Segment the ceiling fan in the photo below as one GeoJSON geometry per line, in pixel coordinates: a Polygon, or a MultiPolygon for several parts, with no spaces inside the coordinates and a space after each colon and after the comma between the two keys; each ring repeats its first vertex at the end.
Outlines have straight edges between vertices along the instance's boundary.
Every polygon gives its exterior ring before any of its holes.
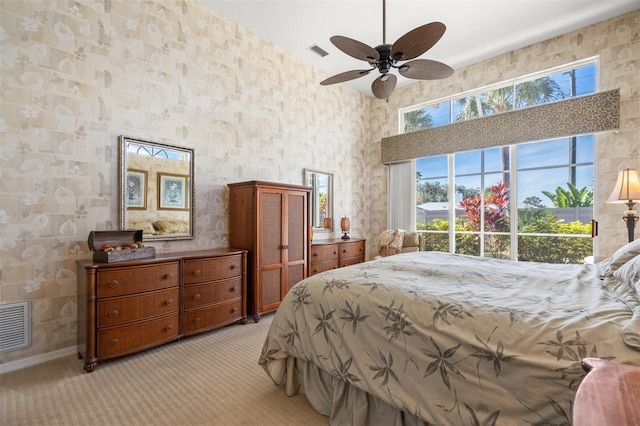
{"type": "Polygon", "coordinates": [[[425,59],[414,59],[423,54],[437,43],[444,34],[446,27],[443,23],[433,22],[416,28],[406,33],[393,44],[386,44],[386,0],[383,0],[383,44],[373,48],[359,41],[346,37],[337,35],[330,38],[331,42],[344,53],[357,59],[366,61],[373,68],[362,70],[353,70],[337,74],[322,81],[320,85],[329,85],[344,82],[368,75],[371,71],[377,68],[381,75],[372,82],[372,91],[375,97],[381,99],[387,99],[396,87],[397,77],[390,73],[390,69],[397,69],[400,75],[408,78],[426,80],[442,79],[450,76],[454,71],[451,67],[441,62],[425,59]],[[398,63],[402,61],[410,61],[402,64],[398,63]]]}

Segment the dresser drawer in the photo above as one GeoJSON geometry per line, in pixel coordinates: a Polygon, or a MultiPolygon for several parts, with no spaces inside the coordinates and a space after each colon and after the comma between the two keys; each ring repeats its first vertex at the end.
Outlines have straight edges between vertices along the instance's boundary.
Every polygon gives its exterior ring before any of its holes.
{"type": "Polygon", "coordinates": [[[242,275],[242,258],[239,254],[234,256],[229,256],[192,260],[185,260],[184,265],[184,280],[185,284],[196,283],[200,282],[217,280],[242,275]]]}
{"type": "Polygon", "coordinates": [[[328,270],[335,269],[339,268],[339,263],[338,259],[322,262],[311,262],[309,270],[309,275],[314,275],[328,270]]]}
{"type": "Polygon", "coordinates": [[[339,256],[338,244],[319,244],[317,245],[312,245],[310,251],[310,262],[323,261],[333,260],[337,260],[339,256]]]}
{"type": "Polygon", "coordinates": [[[185,286],[185,292],[184,307],[188,308],[215,303],[230,299],[239,298],[242,294],[242,278],[238,277],[227,280],[200,284],[196,284],[185,286]]]}
{"type": "Polygon", "coordinates": [[[171,287],[178,286],[179,282],[179,262],[168,262],[151,265],[100,270],[97,275],[97,295],[99,298],[117,296],[171,287]]]}
{"type": "Polygon", "coordinates": [[[364,241],[358,241],[354,242],[342,242],[340,249],[341,250],[340,257],[343,258],[355,256],[360,256],[358,255],[364,256],[365,247],[364,245],[364,241]]]}
{"type": "Polygon", "coordinates": [[[116,325],[148,318],[173,312],[178,312],[179,308],[179,288],[175,287],[171,289],[145,293],[135,296],[130,296],[111,298],[104,300],[99,300],[97,304],[97,326],[100,327],[116,325]]]}
{"type": "Polygon", "coordinates": [[[138,350],[168,341],[179,336],[179,315],[176,313],[171,315],[162,317],[142,323],[127,325],[98,331],[98,339],[97,356],[108,356],[132,350],[138,350]]]}
{"type": "Polygon", "coordinates": [[[190,333],[202,329],[211,328],[236,321],[242,317],[242,303],[241,299],[237,299],[209,307],[190,310],[185,311],[185,333],[190,333]]]}
{"type": "Polygon", "coordinates": [[[351,257],[343,258],[340,259],[340,267],[343,267],[352,265],[364,262],[364,255],[360,255],[362,256],[355,256],[351,257]]]}

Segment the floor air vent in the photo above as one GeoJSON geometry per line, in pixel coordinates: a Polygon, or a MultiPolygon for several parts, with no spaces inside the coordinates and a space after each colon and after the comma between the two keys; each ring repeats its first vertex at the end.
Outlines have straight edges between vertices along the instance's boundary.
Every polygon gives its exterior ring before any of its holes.
{"type": "Polygon", "coordinates": [[[0,353],[24,348],[30,346],[30,306],[29,301],[0,304],[0,353]]]}

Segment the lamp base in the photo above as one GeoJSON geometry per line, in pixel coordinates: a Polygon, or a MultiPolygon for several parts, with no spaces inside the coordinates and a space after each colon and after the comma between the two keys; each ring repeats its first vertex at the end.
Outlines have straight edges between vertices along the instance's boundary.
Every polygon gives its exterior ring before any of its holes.
{"type": "Polygon", "coordinates": [[[345,232],[343,236],[340,238],[347,240],[345,239],[350,239],[350,236],[345,232]]]}
{"type": "Polygon", "coordinates": [[[628,239],[631,243],[634,239],[634,229],[639,218],[635,215],[635,211],[632,211],[633,213],[628,214],[622,218],[626,224],[628,232],[628,239]]]}

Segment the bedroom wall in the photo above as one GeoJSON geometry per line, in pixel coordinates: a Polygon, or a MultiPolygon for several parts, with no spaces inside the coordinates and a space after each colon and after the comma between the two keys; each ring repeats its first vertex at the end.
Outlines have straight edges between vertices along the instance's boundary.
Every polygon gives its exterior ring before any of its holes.
{"type": "MultiPolygon", "coordinates": [[[[599,78],[598,91],[604,91],[620,88],[620,132],[608,132],[597,135],[595,195],[595,217],[599,223],[599,235],[594,241],[596,256],[608,256],[627,241],[626,227],[621,217],[626,205],[605,203],[616,181],[618,171],[628,167],[640,169],[640,32],[640,11],[635,11],[600,23],[475,64],[455,70],[454,74],[446,80],[423,81],[396,90],[387,102],[370,100],[372,130],[368,139],[371,144],[367,151],[371,165],[369,181],[384,185],[384,190],[376,191],[377,199],[371,201],[373,210],[367,225],[372,236],[384,228],[386,221],[386,179],[387,167],[379,164],[381,138],[398,134],[398,109],[525,75],[585,58],[599,56],[599,78]]],[[[640,226],[635,233],[640,236],[640,226]]]]}
{"type": "Polygon", "coordinates": [[[195,148],[196,240],[152,244],[161,252],[228,246],[228,192],[226,183],[254,179],[302,184],[304,167],[335,173],[335,213],[351,215],[353,233],[361,233],[365,206],[363,157],[368,105],[362,96],[342,86],[328,92],[317,83],[326,77],[273,45],[193,1],[110,1],[42,1],[4,0],[0,2],[1,95],[0,128],[2,141],[1,166],[0,247],[1,264],[0,303],[31,300],[32,346],[26,349],[0,354],[0,364],[35,357],[42,359],[75,353],[76,335],[76,260],[91,257],[86,241],[91,230],[117,229],[117,135],[123,135],[195,148]]]}

